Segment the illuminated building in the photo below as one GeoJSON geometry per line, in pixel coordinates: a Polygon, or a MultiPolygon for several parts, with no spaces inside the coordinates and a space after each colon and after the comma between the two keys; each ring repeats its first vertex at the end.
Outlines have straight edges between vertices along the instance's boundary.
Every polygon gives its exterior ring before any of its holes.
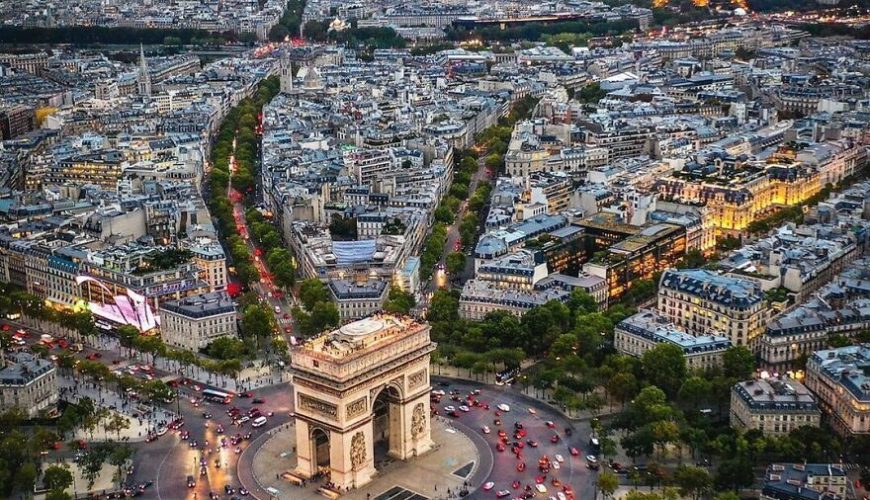
{"type": "Polygon", "coordinates": [[[715,333],[728,337],[734,345],[750,345],[764,330],[768,316],[763,293],[760,286],[752,280],[730,277],[706,270],[690,269],[683,270],[669,269],[662,274],[658,295],[658,310],[664,316],[669,318],[678,326],[693,334],[701,335],[715,333]]]}
{"type": "Polygon", "coordinates": [[[806,385],[816,395],[827,420],[836,431],[844,435],[870,435],[870,358],[870,343],[834,349],[817,351],[808,359],[806,385]]]}
{"type": "Polygon", "coordinates": [[[626,238],[608,246],[605,250],[595,251],[591,260],[583,265],[583,272],[603,278],[607,285],[609,300],[613,300],[622,296],[636,281],[650,279],[657,273],[674,266],[686,255],[686,228],[678,225],[661,223],[640,226],[614,225],[611,231],[601,231],[592,238],[604,242],[629,228],[633,228],[632,234],[626,238]]]}
{"type": "Polygon", "coordinates": [[[786,379],[765,380],[761,379],[739,382],[733,386],[731,392],[730,421],[731,427],[745,431],[757,430],[766,436],[785,436],[795,429],[808,426],[819,427],[821,414],[816,400],[805,386],[796,380],[786,379]]]}
{"type": "Polygon", "coordinates": [[[776,208],[801,204],[822,189],[819,170],[799,163],[769,165],[744,162],[737,158],[731,160],[724,158],[711,166],[689,165],[682,171],[662,179],[657,185],[659,193],[668,201],[678,201],[685,204],[696,204],[706,207],[709,220],[719,234],[745,230],[751,222],[763,217],[776,208]]]}
{"type": "Polygon", "coordinates": [[[123,171],[127,164],[121,152],[116,150],[106,150],[100,152],[75,156],[59,161],[56,165],[52,166],[46,180],[47,183],[59,185],[70,184],[80,185],[93,184],[111,190],[115,190],[123,171]]]}
{"type": "Polygon", "coordinates": [[[160,320],[161,337],[166,344],[192,351],[199,351],[215,340],[222,337],[235,337],[237,333],[236,310],[235,304],[225,292],[214,292],[199,295],[189,296],[182,299],[163,302],[159,313],[160,320]]]}
{"type": "Polygon", "coordinates": [[[227,276],[226,257],[219,242],[209,239],[204,239],[188,248],[193,254],[192,261],[201,270],[200,277],[208,283],[211,292],[225,290],[228,282],[227,276]]]}

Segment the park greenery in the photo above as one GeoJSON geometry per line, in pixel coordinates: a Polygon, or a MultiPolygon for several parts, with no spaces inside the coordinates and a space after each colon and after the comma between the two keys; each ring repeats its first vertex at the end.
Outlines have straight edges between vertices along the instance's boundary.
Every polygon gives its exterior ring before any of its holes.
{"type": "Polygon", "coordinates": [[[338,326],[340,322],[339,312],[335,304],[331,300],[330,293],[323,282],[317,279],[308,279],[301,283],[299,289],[299,300],[303,307],[294,307],[292,313],[298,327],[298,331],[304,335],[313,335],[338,326]]]}
{"type": "Polygon", "coordinates": [[[563,34],[587,34],[587,36],[619,35],[638,29],[638,21],[630,20],[604,21],[583,21],[566,21],[547,24],[539,23],[528,23],[507,27],[503,29],[498,25],[474,27],[470,29],[463,26],[451,26],[446,29],[448,40],[458,41],[479,40],[504,43],[509,42],[526,42],[543,41],[545,37],[563,34]]]}
{"type": "Polygon", "coordinates": [[[9,44],[65,44],[80,45],[113,44],[125,45],[130,44],[162,45],[167,41],[176,45],[214,46],[231,43],[252,41],[250,35],[246,36],[229,31],[218,33],[195,29],[144,29],[124,27],[122,28],[94,26],[63,26],[50,28],[38,27],[20,27],[7,25],[0,27],[0,43],[9,44]]]}
{"type": "Polygon", "coordinates": [[[274,41],[282,41],[289,37],[294,37],[298,36],[302,20],[302,16],[305,6],[305,0],[288,0],[284,13],[278,23],[270,29],[268,36],[269,40],[274,41]]]}
{"type": "Polygon", "coordinates": [[[395,286],[390,289],[387,300],[384,304],[383,309],[385,312],[404,315],[410,314],[411,310],[415,307],[416,303],[414,295],[395,286]]]}

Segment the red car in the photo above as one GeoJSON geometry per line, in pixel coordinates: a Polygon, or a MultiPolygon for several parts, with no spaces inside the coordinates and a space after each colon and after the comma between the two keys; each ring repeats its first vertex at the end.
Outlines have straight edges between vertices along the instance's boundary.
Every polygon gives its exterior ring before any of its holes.
{"type": "Polygon", "coordinates": [[[514,482],[513,480],[512,487],[514,489],[519,489],[521,485],[520,481],[516,480],[514,482]]]}
{"type": "Polygon", "coordinates": [[[572,456],[577,456],[580,454],[578,449],[573,447],[571,447],[569,451],[572,456]]]}
{"type": "Polygon", "coordinates": [[[522,462],[518,464],[516,468],[518,472],[524,472],[526,466],[525,462],[522,462]]]}
{"type": "Polygon", "coordinates": [[[558,443],[560,439],[559,436],[554,434],[550,439],[551,443],[558,443]]]}
{"type": "Polygon", "coordinates": [[[505,446],[504,443],[500,442],[496,445],[496,448],[498,452],[502,452],[505,450],[505,446]]]}
{"type": "Polygon", "coordinates": [[[555,423],[551,421],[546,421],[546,426],[551,429],[555,428],[555,423]]]}

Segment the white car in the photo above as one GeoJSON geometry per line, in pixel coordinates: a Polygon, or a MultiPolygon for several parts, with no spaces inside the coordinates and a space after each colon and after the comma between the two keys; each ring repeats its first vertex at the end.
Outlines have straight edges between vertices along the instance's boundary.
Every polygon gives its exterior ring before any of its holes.
{"type": "Polygon", "coordinates": [[[528,410],[530,414],[536,415],[535,414],[537,413],[535,409],[533,408],[529,408],[528,410]]]}
{"type": "Polygon", "coordinates": [[[558,461],[555,461],[551,462],[551,467],[555,470],[559,470],[561,467],[560,463],[558,461]]]}
{"type": "Polygon", "coordinates": [[[562,455],[558,454],[557,453],[554,457],[556,461],[561,463],[564,462],[564,458],[562,455]]]}
{"type": "Polygon", "coordinates": [[[547,492],[547,488],[542,484],[536,484],[535,487],[539,493],[545,493],[547,492]]]}
{"type": "Polygon", "coordinates": [[[485,483],[482,488],[485,491],[490,491],[495,485],[495,483],[490,481],[490,482],[485,483]]]}
{"type": "Polygon", "coordinates": [[[433,390],[432,389],[431,394],[438,396],[443,396],[445,395],[445,391],[441,390],[433,390]]]}
{"type": "Polygon", "coordinates": [[[459,410],[460,410],[463,412],[469,412],[470,410],[470,408],[468,406],[462,405],[463,406],[459,406],[459,410]]]}
{"type": "Polygon", "coordinates": [[[497,404],[497,409],[503,412],[509,412],[510,410],[510,406],[506,404],[502,403],[498,405],[497,404]]]}
{"type": "Polygon", "coordinates": [[[266,417],[261,416],[255,419],[254,419],[251,425],[256,428],[266,424],[267,420],[266,417]]]}
{"type": "Polygon", "coordinates": [[[240,425],[241,425],[249,421],[250,419],[250,417],[246,416],[244,416],[239,419],[238,419],[236,423],[240,425]]]}
{"type": "Polygon", "coordinates": [[[561,492],[557,492],[557,496],[558,500],[567,500],[567,499],[566,495],[563,492],[559,491],[561,492]]]}
{"type": "Polygon", "coordinates": [[[482,427],[482,432],[485,434],[489,434],[491,432],[489,427],[485,425],[485,426],[482,427]]]}
{"type": "Polygon", "coordinates": [[[453,406],[448,405],[450,406],[445,406],[444,409],[447,412],[451,412],[456,410],[457,409],[453,406]]]}

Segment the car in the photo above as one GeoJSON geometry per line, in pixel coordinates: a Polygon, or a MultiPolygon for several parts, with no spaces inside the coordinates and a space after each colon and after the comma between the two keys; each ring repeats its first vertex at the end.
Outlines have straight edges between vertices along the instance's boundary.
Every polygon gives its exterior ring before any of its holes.
{"type": "Polygon", "coordinates": [[[264,425],[268,422],[267,421],[266,417],[260,416],[253,420],[251,425],[256,428],[264,425]]]}
{"type": "Polygon", "coordinates": [[[536,409],[532,408],[528,408],[528,412],[533,415],[535,415],[537,413],[536,409]]]}
{"type": "Polygon", "coordinates": [[[501,419],[497,418],[493,420],[494,425],[498,426],[502,425],[502,423],[501,419]]]}
{"type": "Polygon", "coordinates": [[[484,491],[488,491],[492,490],[495,485],[495,483],[491,481],[487,482],[482,486],[482,488],[484,491]]]}
{"type": "Polygon", "coordinates": [[[454,406],[450,405],[446,406],[445,405],[444,410],[447,412],[452,412],[456,410],[456,409],[454,406]]]}
{"type": "Polygon", "coordinates": [[[496,448],[498,452],[504,452],[505,448],[505,444],[501,442],[499,442],[498,444],[497,442],[496,448]]]}
{"type": "Polygon", "coordinates": [[[482,428],[482,432],[485,434],[490,434],[491,431],[489,427],[485,425],[482,428]]]}
{"type": "Polygon", "coordinates": [[[538,446],[538,442],[530,439],[530,440],[527,441],[528,445],[533,448],[537,448],[538,446]]]}
{"type": "Polygon", "coordinates": [[[468,406],[462,405],[460,407],[459,405],[459,410],[461,410],[463,412],[469,412],[470,410],[470,408],[468,406]]]}
{"type": "Polygon", "coordinates": [[[447,412],[447,416],[448,415],[454,418],[458,418],[460,415],[459,413],[454,410],[454,411],[447,412]]]}
{"type": "Polygon", "coordinates": [[[535,489],[542,494],[547,492],[547,487],[542,484],[539,483],[535,485],[535,489]]]}
{"type": "Polygon", "coordinates": [[[194,488],[196,484],[194,477],[192,475],[188,475],[187,478],[187,484],[188,488],[194,488]]]}
{"type": "Polygon", "coordinates": [[[510,410],[510,406],[506,404],[502,403],[498,405],[497,406],[498,410],[504,412],[509,412],[510,410]]]}
{"type": "Polygon", "coordinates": [[[557,470],[561,468],[561,466],[559,462],[558,461],[554,461],[552,462],[551,463],[551,467],[555,470],[557,470]]]}
{"type": "Polygon", "coordinates": [[[264,404],[265,402],[266,401],[262,398],[259,397],[255,398],[252,401],[253,404],[264,404]]]}
{"type": "Polygon", "coordinates": [[[250,417],[246,416],[243,416],[236,421],[236,422],[238,425],[242,425],[250,420],[250,417]]]}
{"type": "Polygon", "coordinates": [[[518,480],[514,480],[511,485],[513,489],[519,489],[521,485],[520,481],[518,480]]]}
{"type": "Polygon", "coordinates": [[[501,438],[506,438],[507,435],[505,431],[501,429],[499,429],[497,433],[498,437],[501,438]]]}
{"type": "Polygon", "coordinates": [[[509,496],[511,494],[509,490],[501,490],[496,493],[496,497],[499,498],[503,498],[509,496]]]}
{"type": "Polygon", "coordinates": [[[244,487],[240,487],[238,491],[239,495],[243,496],[247,496],[249,493],[249,491],[245,488],[244,487]]]}
{"type": "Polygon", "coordinates": [[[224,427],[222,425],[218,424],[215,430],[217,434],[223,434],[225,431],[224,427]]]}
{"type": "Polygon", "coordinates": [[[548,428],[552,429],[555,428],[555,423],[551,421],[546,421],[545,424],[548,428]]]}
{"type": "Polygon", "coordinates": [[[563,463],[564,461],[564,457],[560,454],[556,454],[554,457],[557,462],[563,463]]]}
{"type": "Polygon", "coordinates": [[[554,444],[559,442],[560,438],[558,435],[555,434],[551,436],[550,441],[551,443],[555,443],[554,444]]]}
{"type": "Polygon", "coordinates": [[[557,497],[558,500],[567,500],[567,499],[566,495],[562,492],[561,491],[556,493],[557,497]]]}
{"type": "Polygon", "coordinates": [[[516,466],[516,470],[519,472],[524,472],[526,468],[526,466],[525,462],[521,462],[516,466]]]}
{"type": "Polygon", "coordinates": [[[571,447],[569,451],[572,456],[577,456],[580,454],[578,449],[573,447],[571,447]]]}
{"type": "Polygon", "coordinates": [[[238,397],[243,398],[250,398],[253,396],[252,393],[248,392],[243,392],[238,394],[238,397]]]}
{"type": "Polygon", "coordinates": [[[206,476],[207,474],[207,467],[205,466],[201,466],[200,469],[200,476],[206,476]]]}
{"type": "Polygon", "coordinates": [[[235,490],[231,485],[227,484],[224,488],[225,492],[227,495],[231,495],[235,493],[235,490]]]}
{"type": "Polygon", "coordinates": [[[573,430],[569,427],[565,429],[565,431],[566,435],[570,437],[573,435],[573,430]]]}
{"type": "Polygon", "coordinates": [[[211,413],[207,412],[203,412],[202,415],[203,418],[209,420],[207,419],[211,419],[213,416],[211,413]]]}

